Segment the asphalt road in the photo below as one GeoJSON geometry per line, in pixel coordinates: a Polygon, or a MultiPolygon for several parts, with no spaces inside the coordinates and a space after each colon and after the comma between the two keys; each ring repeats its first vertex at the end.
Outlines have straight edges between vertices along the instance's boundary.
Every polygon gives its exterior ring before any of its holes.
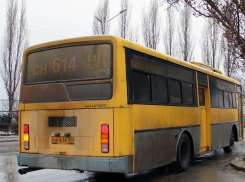
{"type": "Polygon", "coordinates": [[[0,181],[3,182],[45,182],[98,182],[111,181],[116,182],[120,181],[133,182],[162,182],[166,181],[171,182],[171,181],[180,182],[207,182],[232,182],[230,181],[239,182],[245,182],[245,172],[238,171],[234,169],[230,166],[230,161],[238,156],[245,158],[245,140],[238,142],[240,143],[235,143],[235,147],[232,154],[224,154],[222,149],[216,151],[199,157],[191,162],[190,167],[187,172],[177,173],[169,169],[169,167],[164,167],[156,169],[135,174],[123,175],[116,175],[104,173],[100,173],[88,172],[81,173],[74,171],[52,170],[46,169],[28,173],[24,175],[19,175],[17,171],[20,167],[17,166],[16,155],[18,148],[18,144],[17,137],[8,138],[8,141],[1,136],[0,137],[0,181]]]}

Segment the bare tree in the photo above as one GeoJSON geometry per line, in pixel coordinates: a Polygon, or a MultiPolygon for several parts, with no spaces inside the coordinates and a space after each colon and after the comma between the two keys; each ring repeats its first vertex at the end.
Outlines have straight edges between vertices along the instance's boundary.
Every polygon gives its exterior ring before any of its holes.
{"type": "Polygon", "coordinates": [[[221,45],[223,45],[221,50],[223,57],[225,75],[229,77],[233,77],[234,74],[237,67],[236,62],[236,57],[234,57],[233,53],[232,55],[233,49],[232,51],[233,46],[232,45],[231,46],[232,42],[225,42],[228,40],[224,40],[224,43],[221,45]]]}
{"type": "Polygon", "coordinates": [[[7,15],[6,26],[2,48],[1,61],[0,74],[3,80],[5,89],[7,93],[8,97],[9,105],[8,111],[12,113],[14,105],[14,100],[18,98],[18,87],[20,82],[21,74],[21,61],[24,50],[28,47],[28,36],[26,20],[26,10],[25,1],[23,0],[20,13],[18,10],[18,0],[9,0],[7,5],[7,9],[6,14],[7,15]]]}
{"type": "Polygon", "coordinates": [[[219,64],[220,66],[221,60],[219,59],[220,47],[220,37],[219,28],[217,22],[213,19],[207,19],[206,22],[203,34],[202,50],[202,54],[203,62],[208,65],[215,68],[219,69],[219,64]]]}
{"type": "Polygon", "coordinates": [[[108,22],[110,14],[109,7],[109,0],[101,0],[98,7],[95,12],[94,14],[93,29],[93,33],[94,35],[107,34],[109,33],[110,25],[110,23],[108,22]]]}
{"type": "Polygon", "coordinates": [[[184,60],[184,61],[191,62],[193,59],[193,47],[194,45],[192,35],[192,11],[190,7],[189,7],[185,4],[183,9],[180,12],[180,29],[179,33],[180,49],[180,58],[184,60]]]}
{"type": "Polygon", "coordinates": [[[210,47],[209,32],[210,31],[209,28],[210,28],[207,23],[204,26],[202,41],[202,60],[204,64],[211,66],[212,63],[210,63],[210,58],[211,56],[210,49],[209,45],[210,47]]]}
{"type": "Polygon", "coordinates": [[[174,14],[173,9],[170,5],[167,9],[166,23],[167,27],[166,27],[164,32],[163,35],[164,48],[166,53],[172,56],[174,56],[175,47],[174,46],[175,29],[176,25],[175,22],[176,20],[174,14]]]}
{"type": "Polygon", "coordinates": [[[233,54],[235,46],[231,44],[234,44],[234,42],[228,42],[228,40],[227,39],[223,39],[223,40],[221,43],[221,53],[223,61],[224,70],[224,74],[229,77],[239,80],[245,80],[243,74],[240,70],[242,70],[243,66],[243,60],[238,58],[233,54]]]}
{"type": "Polygon", "coordinates": [[[234,47],[233,51],[234,56],[243,60],[243,66],[245,69],[245,1],[243,0],[220,0],[222,1],[216,0],[195,0],[197,1],[189,0],[167,0],[169,3],[174,4],[181,2],[186,2],[194,11],[197,16],[201,16],[215,19],[223,28],[224,32],[224,36],[228,41],[229,42],[233,42],[234,47]]]}
{"type": "Polygon", "coordinates": [[[145,9],[143,12],[142,10],[142,32],[145,45],[153,49],[157,49],[157,46],[159,42],[160,28],[160,18],[158,12],[157,0],[151,0],[150,7],[149,5],[149,9],[146,13],[145,9]]]}
{"type": "Polygon", "coordinates": [[[131,19],[130,12],[131,6],[130,8],[128,0],[121,0],[121,11],[126,10],[120,15],[119,22],[119,31],[120,37],[125,38],[123,39],[127,39],[129,38],[131,29],[130,26],[131,19]]]}
{"type": "Polygon", "coordinates": [[[132,26],[129,32],[129,36],[128,39],[133,42],[138,43],[139,43],[139,38],[138,27],[137,25],[135,29],[135,27],[133,28],[132,26]]]}

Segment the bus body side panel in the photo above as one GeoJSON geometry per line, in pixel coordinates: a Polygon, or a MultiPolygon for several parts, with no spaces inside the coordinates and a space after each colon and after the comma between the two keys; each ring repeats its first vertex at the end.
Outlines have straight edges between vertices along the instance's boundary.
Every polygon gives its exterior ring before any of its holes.
{"type": "Polygon", "coordinates": [[[135,172],[138,172],[166,165],[176,160],[176,148],[178,140],[182,132],[188,132],[190,135],[195,147],[197,148],[196,153],[199,151],[200,141],[198,141],[200,138],[200,126],[194,126],[192,127],[183,127],[158,130],[140,131],[135,131],[135,172]]]}
{"type": "Polygon", "coordinates": [[[170,129],[172,130],[152,131],[136,131],[135,136],[135,172],[138,172],[154,168],[168,164],[175,160],[176,152],[176,142],[175,136],[179,134],[180,133],[180,129],[170,129]]]}
{"type": "MultiPolygon", "coordinates": [[[[238,122],[227,122],[225,123],[221,123],[211,124],[211,139],[212,137],[211,146],[211,150],[216,150],[223,147],[228,146],[229,146],[230,136],[231,130],[233,126],[234,125],[238,126],[238,122]]],[[[237,126],[236,128],[238,128],[237,126]]]]}
{"type": "Polygon", "coordinates": [[[244,119],[243,111],[244,113],[243,96],[241,93],[237,93],[238,105],[238,117],[239,125],[238,123],[239,131],[238,129],[239,133],[238,140],[242,140],[244,137],[244,121],[243,117],[244,119]]]}
{"type": "MultiPolygon", "coordinates": [[[[229,109],[215,108],[211,108],[211,150],[215,150],[229,145],[230,137],[230,135],[233,125],[238,125],[238,120],[237,109],[229,109]]],[[[237,133],[239,132],[238,130],[237,133]]]]}
{"type": "Polygon", "coordinates": [[[193,148],[194,155],[198,155],[200,148],[200,127],[197,108],[187,107],[186,108],[180,107],[159,106],[133,105],[133,117],[135,124],[135,135],[134,133],[135,141],[135,172],[146,170],[162,166],[170,163],[176,160],[176,148],[178,139],[183,131],[189,133],[191,142],[193,143],[194,149],[193,148]],[[185,117],[182,115],[185,114],[185,117]]]}

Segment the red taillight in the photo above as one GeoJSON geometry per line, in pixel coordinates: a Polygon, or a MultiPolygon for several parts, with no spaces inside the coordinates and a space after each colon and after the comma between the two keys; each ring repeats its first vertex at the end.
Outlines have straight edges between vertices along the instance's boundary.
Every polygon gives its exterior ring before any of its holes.
{"type": "Polygon", "coordinates": [[[29,125],[28,124],[24,124],[24,134],[23,134],[24,148],[25,150],[29,150],[29,125]]]}
{"type": "Polygon", "coordinates": [[[109,153],[109,125],[107,124],[102,124],[101,127],[101,152],[104,153],[109,153]]]}

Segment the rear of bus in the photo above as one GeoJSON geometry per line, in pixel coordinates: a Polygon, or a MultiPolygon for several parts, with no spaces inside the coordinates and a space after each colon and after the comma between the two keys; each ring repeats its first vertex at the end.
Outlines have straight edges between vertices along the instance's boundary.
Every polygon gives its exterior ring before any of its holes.
{"type": "Polygon", "coordinates": [[[28,166],[32,168],[42,168],[76,170],[98,171],[126,173],[132,172],[133,168],[133,159],[132,155],[133,147],[133,139],[132,124],[129,120],[130,115],[130,111],[127,107],[125,67],[123,48],[120,44],[118,38],[107,36],[99,36],[97,37],[91,37],[59,41],[32,47],[26,50],[23,60],[22,78],[19,111],[19,152],[17,156],[19,166],[28,166]]]}

